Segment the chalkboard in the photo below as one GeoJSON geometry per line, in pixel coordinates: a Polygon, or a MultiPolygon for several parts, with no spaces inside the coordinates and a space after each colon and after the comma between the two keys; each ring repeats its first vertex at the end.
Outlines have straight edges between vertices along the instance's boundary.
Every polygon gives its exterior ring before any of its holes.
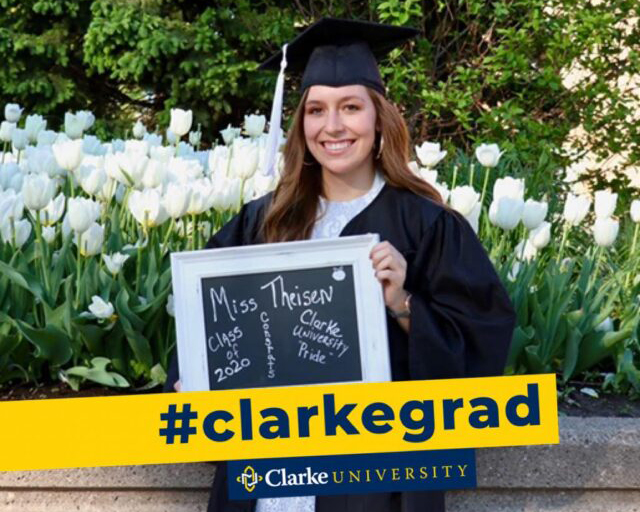
{"type": "Polygon", "coordinates": [[[377,235],[370,234],[326,240],[301,241],[173,253],[171,257],[176,329],[182,388],[189,391],[314,384],[334,382],[381,382],[390,380],[390,366],[385,313],[381,286],[375,277],[369,254],[378,239],[377,235]]]}
{"type": "Polygon", "coordinates": [[[202,279],[202,293],[204,312],[210,389],[225,389],[314,383],[360,381],[362,377],[356,315],[353,270],[351,266],[342,266],[207,278],[202,279]]]}

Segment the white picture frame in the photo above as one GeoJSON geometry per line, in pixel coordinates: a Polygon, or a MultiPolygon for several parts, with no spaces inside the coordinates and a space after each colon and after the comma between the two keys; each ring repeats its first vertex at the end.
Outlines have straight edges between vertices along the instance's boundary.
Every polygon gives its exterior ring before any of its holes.
{"type": "Polygon", "coordinates": [[[357,329],[359,341],[362,382],[383,382],[392,380],[384,301],[381,285],[375,276],[369,255],[372,247],[380,240],[377,233],[337,238],[255,245],[172,253],[171,262],[179,369],[182,391],[200,391],[209,390],[209,372],[202,291],[202,280],[211,277],[227,276],[351,265],[353,269],[357,329]]]}

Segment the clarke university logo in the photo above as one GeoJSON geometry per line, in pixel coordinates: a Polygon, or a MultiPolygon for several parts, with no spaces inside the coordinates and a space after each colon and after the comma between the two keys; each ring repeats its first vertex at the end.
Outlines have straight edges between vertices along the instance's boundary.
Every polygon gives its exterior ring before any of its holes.
{"type": "Polygon", "coordinates": [[[257,483],[263,480],[263,477],[257,474],[257,473],[252,466],[248,465],[245,468],[242,474],[237,477],[236,481],[244,485],[247,492],[251,492],[254,490],[257,483]]]}

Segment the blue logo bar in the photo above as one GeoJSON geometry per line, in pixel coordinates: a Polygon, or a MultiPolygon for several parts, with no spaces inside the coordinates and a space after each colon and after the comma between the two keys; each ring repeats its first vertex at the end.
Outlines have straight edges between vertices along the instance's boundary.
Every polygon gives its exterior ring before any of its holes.
{"type": "Polygon", "coordinates": [[[228,475],[229,495],[231,500],[294,496],[348,494],[406,491],[476,488],[475,449],[457,449],[370,454],[263,459],[228,462],[228,475]]]}

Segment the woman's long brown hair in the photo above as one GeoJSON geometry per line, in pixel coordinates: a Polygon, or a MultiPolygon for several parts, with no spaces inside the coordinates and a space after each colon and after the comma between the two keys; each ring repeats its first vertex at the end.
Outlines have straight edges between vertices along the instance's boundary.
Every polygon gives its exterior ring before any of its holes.
{"type": "MultiPolygon", "coordinates": [[[[295,112],[284,150],[284,170],[265,217],[263,228],[263,237],[265,242],[304,240],[310,237],[316,219],[319,197],[322,192],[322,173],[320,165],[313,157],[306,146],[304,132],[304,113],[308,89],[304,94],[295,112]]],[[[384,143],[380,157],[376,159],[386,182],[391,186],[408,190],[442,204],[441,196],[433,186],[416,176],[409,168],[409,133],[405,122],[397,108],[376,91],[366,88],[377,111],[377,120],[384,143]]],[[[379,145],[379,136],[373,150],[377,156],[379,145]]]]}

